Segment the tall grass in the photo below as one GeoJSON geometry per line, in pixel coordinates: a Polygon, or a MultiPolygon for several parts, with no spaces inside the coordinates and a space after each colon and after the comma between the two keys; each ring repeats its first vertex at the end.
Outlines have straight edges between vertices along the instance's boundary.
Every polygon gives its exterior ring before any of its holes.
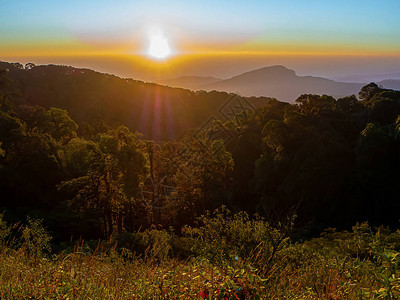
{"type": "Polygon", "coordinates": [[[32,220],[25,225],[10,227],[0,217],[0,299],[295,299],[398,299],[400,295],[400,256],[398,251],[400,247],[400,233],[381,229],[372,229],[366,223],[355,226],[351,232],[337,232],[331,229],[319,237],[302,243],[292,243],[283,231],[285,227],[275,228],[261,219],[253,219],[242,213],[234,215],[220,211],[206,217],[198,228],[185,228],[186,235],[182,237],[163,231],[155,230],[129,235],[133,242],[129,244],[127,234],[124,238],[126,249],[113,242],[100,242],[95,249],[90,249],[87,243],[80,242],[73,250],[54,254],[48,250],[49,237],[39,221],[32,220]],[[184,259],[178,256],[179,250],[192,254],[184,259]],[[189,245],[191,249],[183,249],[189,245]]]}

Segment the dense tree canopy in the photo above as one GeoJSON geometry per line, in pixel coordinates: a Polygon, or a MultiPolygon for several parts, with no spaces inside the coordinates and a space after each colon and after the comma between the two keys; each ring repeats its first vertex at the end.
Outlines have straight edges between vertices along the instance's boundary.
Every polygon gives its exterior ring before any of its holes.
{"type": "MultiPolygon", "coordinates": [[[[105,113],[99,114],[97,120],[93,122],[93,114],[108,110],[108,103],[90,102],[98,96],[90,84],[92,94],[84,93],[90,99],[83,99],[76,88],[76,103],[70,103],[79,121],[74,120],[64,106],[56,108],[66,88],[54,85],[47,93],[60,93],[54,103],[30,103],[25,97],[27,88],[46,85],[49,74],[39,67],[29,66],[29,71],[14,65],[14,72],[36,72],[38,76],[24,78],[37,81],[32,85],[21,80],[18,84],[10,79],[6,70],[0,72],[0,188],[1,196],[0,209],[10,221],[22,220],[27,215],[43,218],[57,240],[65,240],[71,237],[104,238],[126,231],[135,231],[153,226],[181,228],[184,224],[191,224],[204,212],[224,205],[234,210],[244,210],[262,215],[272,222],[278,222],[290,214],[298,214],[297,226],[304,229],[351,226],[357,221],[369,220],[372,224],[398,226],[399,195],[397,189],[400,176],[400,92],[381,88],[372,83],[364,87],[359,94],[360,101],[353,95],[338,100],[326,95],[301,95],[294,105],[270,99],[257,108],[240,112],[232,119],[215,120],[207,126],[187,132],[174,140],[148,141],[130,127],[123,126],[126,119],[113,114],[114,122],[109,122],[105,113]],[[214,134],[223,133],[225,137],[214,134]],[[80,113],[77,108],[82,104],[80,113]]],[[[204,114],[208,102],[219,102],[224,93],[198,92],[202,100],[192,108],[195,119],[204,114]]],[[[92,74],[90,81],[94,84],[119,87],[120,79],[92,74]]],[[[57,68],[51,71],[59,84],[65,73],[61,76],[57,68]]],[[[192,92],[179,89],[180,97],[195,97],[192,92]]],[[[67,77],[66,87],[76,83],[74,77],[67,77]]],[[[140,109],[133,116],[140,118],[140,109]]]]}

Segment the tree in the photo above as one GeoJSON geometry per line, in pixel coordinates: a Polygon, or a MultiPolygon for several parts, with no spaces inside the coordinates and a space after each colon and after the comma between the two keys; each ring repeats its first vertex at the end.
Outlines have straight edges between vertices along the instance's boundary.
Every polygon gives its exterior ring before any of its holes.
{"type": "Polygon", "coordinates": [[[345,178],[350,174],[352,154],[350,146],[337,128],[342,119],[342,113],[337,112],[335,108],[336,101],[329,96],[303,95],[298,100],[299,105],[288,107],[283,118],[266,121],[262,131],[262,154],[256,161],[252,186],[261,198],[257,204],[261,212],[271,220],[280,221],[297,209],[298,221],[307,223],[311,220],[320,222],[328,219],[340,206],[339,200],[335,203],[331,198],[345,186],[345,178]],[[324,209],[330,212],[325,214],[324,209]]]}
{"type": "Polygon", "coordinates": [[[26,63],[25,66],[25,70],[29,70],[37,66],[33,63],[26,63]]]}
{"type": "Polygon", "coordinates": [[[93,161],[93,151],[95,151],[97,146],[95,142],[89,140],[85,140],[80,138],[74,138],[62,147],[59,152],[60,158],[62,162],[63,172],[67,179],[77,178],[83,176],[88,173],[92,165],[93,161]]]}
{"type": "Polygon", "coordinates": [[[318,95],[304,94],[295,100],[297,104],[298,102],[300,112],[304,114],[309,116],[316,115],[329,112],[333,110],[335,105],[335,100],[333,97],[325,95],[320,96],[318,95]]]}
{"type": "Polygon", "coordinates": [[[363,110],[363,106],[357,99],[355,95],[345,97],[341,98],[336,101],[336,108],[340,111],[344,113],[348,113],[348,114],[361,112],[363,110]]]}
{"type": "Polygon", "coordinates": [[[18,91],[13,83],[7,75],[7,71],[3,69],[0,69],[0,111],[6,112],[9,113],[13,113],[15,109],[16,105],[16,99],[20,96],[18,91]]]}
{"type": "Polygon", "coordinates": [[[0,157],[3,157],[5,155],[5,151],[1,148],[2,144],[2,142],[0,142],[0,157]]]}
{"type": "Polygon", "coordinates": [[[48,110],[43,112],[40,120],[41,124],[38,124],[41,131],[48,133],[57,141],[63,144],[65,144],[70,140],[77,137],[76,131],[78,128],[77,124],[70,118],[67,111],[62,109],[52,107],[48,110]]]}
{"type": "Polygon", "coordinates": [[[373,82],[372,82],[367,85],[363,87],[360,91],[358,95],[359,95],[360,100],[368,101],[377,93],[381,90],[378,85],[373,82]]]}
{"type": "Polygon", "coordinates": [[[114,231],[121,232],[124,228],[124,222],[127,218],[129,226],[132,227],[132,217],[134,213],[134,209],[133,205],[139,192],[139,184],[146,171],[146,160],[143,154],[139,149],[139,134],[130,132],[126,127],[121,126],[102,135],[101,134],[97,146],[91,146],[91,156],[92,158],[89,171],[85,175],[62,183],[58,188],[73,194],[73,199],[72,204],[76,210],[84,214],[87,212],[96,212],[101,221],[103,234],[106,238],[112,235],[114,231]]]}
{"type": "Polygon", "coordinates": [[[226,149],[223,140],[219,139],[208,139],[206,130],[202,135],[193,136],[188,135],[181,139],[177,149],[176,163],[178,167],[173,175],[174,190],[173,190],[175,217],[175,221],[178,226],[192,222],[199,216],[209,209],[213,209],[222,205],[227,198],[230,185],[229,179],[233,169],[234,163],[231,154],[226,149]]]}

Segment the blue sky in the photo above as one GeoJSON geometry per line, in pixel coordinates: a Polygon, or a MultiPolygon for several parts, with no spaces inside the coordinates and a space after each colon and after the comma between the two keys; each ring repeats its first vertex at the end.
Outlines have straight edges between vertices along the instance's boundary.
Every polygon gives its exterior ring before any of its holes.
{"type": "Polygon", "coordinates": [[[30,41],[53,40],[84,38],[97,35],[106,40],[119,36],[121,40],[134,39],[134,31],[143,27],[146,23],[168,28],[177,28],[184,32],[186,36],[194,36],[206,45],[209,40],[239,42],[247,41],[261,49],[271,41],[278,43],[299,43],[310,42],[341,46],[362,45],[380,46],[382,51],[388,48],[395,51],[400,49],[400,1],[290,1],[167,1],[91,0],[80,1],[74,0],[63,1],[37,0],[2,0],[0,4],[0,38],[6,43],[26,43],[30,41]]]}

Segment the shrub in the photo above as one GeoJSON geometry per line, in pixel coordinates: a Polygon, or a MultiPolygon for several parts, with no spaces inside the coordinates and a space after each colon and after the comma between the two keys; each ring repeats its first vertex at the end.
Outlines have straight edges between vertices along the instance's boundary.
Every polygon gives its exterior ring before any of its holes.
{"type": "Polygon", "coordinates": [[[279,224],[280,228],[274,227],[261,218],[257,216],[250,218],[246,212],[241,212],[233,214],[224,207],[216,210],[213,214],[208,213],[198,219],[203,224],[196,228],[188,226],[184,227],[183,232],[192,237],[194,242],[192,249],[195,254],[206,258],[212,262],[221,264],[228,263],[238,260],[249,260],[258,265],[262,265],[267,268],[271,265],[278,252],[287,247],[289,239],[287,236],[287,227],[279,224]]]}
{"type": "Polygon", "coordinates": [[[3,214],[0,214],[0,245],[4,244],[5,243],[7,238],[10,234],[11,233],[11,229],[3,219],[3,214]]]}
{"type": "Polygon", "coordinates": [[[164,230],[151,229],[143,232],[132,233],[128,232],[123,232],[114,237],[114,241],[117,242],[118,248],[128,250],[134,254],[137,255],[143,256],[144,259],[154,259],[158,261],[164,261],[170,258],[172,247],[172,240],[175,238],[174,235],[164,230]]]}
{"type": "Polygon", "coordinates": [[[166,231],[153,229],[151,230],[147,230],[142,234],[142,238],[145,243],[147,247],[145,251],[145,258],[149,258],[154,259],[161,261],[166,261],[170,257],[171,247],[171,243],[172,235],[166,231]]]}
{"type": "Polygon", "coordinates": [[[22,245],[21,243],[21,248],[27,252],[29,256],[33,257],[35,260],[38,258],[46,251],[51,252],[50,242],[52,238],[46,231],[43,225],[41,220],[32,219],[28,217],[28,224],[23,227],[21,239],[22,245]]]}

